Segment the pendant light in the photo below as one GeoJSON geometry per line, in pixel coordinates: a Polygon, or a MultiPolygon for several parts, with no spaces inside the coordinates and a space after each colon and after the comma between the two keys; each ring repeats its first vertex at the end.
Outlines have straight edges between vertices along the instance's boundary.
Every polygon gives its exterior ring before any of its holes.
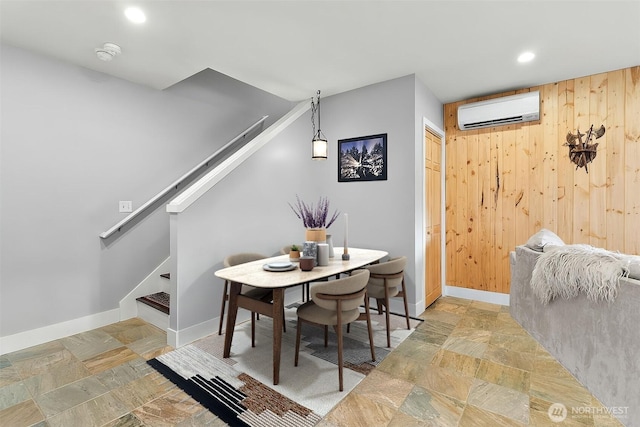
{"type": "Polygon", "coordinates": [[[313,132],[312,147],[312,159],[317,160],[326,160],[328,151],[328,143],[326,137],[322,134],[320,126],[320,90],[317,91],[317,101],[314,103],[313,97],[311,102],[312,118],[311,116],[313,132]],[[316,130],[315,115],[317,110],[318,122],[318,129],[316,134],[316,130]]]}

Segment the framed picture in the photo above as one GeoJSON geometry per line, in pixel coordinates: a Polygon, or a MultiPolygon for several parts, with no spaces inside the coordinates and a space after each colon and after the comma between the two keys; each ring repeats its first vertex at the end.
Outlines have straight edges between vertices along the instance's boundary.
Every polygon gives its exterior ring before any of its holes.
{"type": "Polygon", "coordinates": [[[338,140],[338,182],[387,180],[387,134],[374,135],[338,140]]]}

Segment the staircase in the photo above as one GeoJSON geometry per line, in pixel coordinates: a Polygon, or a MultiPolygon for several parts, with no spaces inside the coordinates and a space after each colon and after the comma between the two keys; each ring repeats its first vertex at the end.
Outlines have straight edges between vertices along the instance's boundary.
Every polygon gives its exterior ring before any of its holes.
{"type": "MultiPolygon", "coordinates": [[[[167,337],[169,344],[177,347],[206,335],[207,325],[217,323],[216,317],[194,325],[188,314],[192,308],[187,305],[190,300],[206,297],[210,292],[210,287],[199,284],[195,287],[190,276],[193,266],[187,262],[176,263],[178,259],[185,260],[191,259],[191,252],[197,250],[194,245],[180,245],[180,256],[178,256],[178,245],[170,245],[170,255],[167,259],[120,300],[120,314],[122,318],[140,317],[168,332],[167,337]],[[169,315],[148,304],[149,300],[155,300],[150,296],[161,291],[172,293],[174,288],[173,301],[174,311],[171,315],[172,330],[169,326],[169,315]],[[184,270],[186,274],[172,278],[171,286],[158,286],[159,275],[163,272],[170,270],[169,259],[177,264],[173,273],[184,270]],[[187,288],[189,292],[189,298],[179,298],[187,288]]],[[[171,240],[180,238],[188,232],[189,227],[208,227],[207,222],[193,221],[196,217],[188,216],[178,222],[178,218],[186,209],[198,209],[195,205],[202,209],[203,205],[198,203],[199,199],[236,168],[302,116],[311,106],[304,100],[267,128],[238,148],[234,144],[248,138],[248,134],[264,122],[266,116],[246,131],[227,144],[229,152],[214,165],[208,164],[209,159],[196,166],[192,171],[200,171],[201,168],[214,166],[209,172],[197,173],[198,177],[178,194],[173,196],[173,185],[164,190],[147,203],[154,204],[171,193],[172,200],[166,206],[166,210],[170,215],[170,232],[171,240]]],[[[131,218],[127,217],[99,236],[104,239],[109,239],[115,232],[126,231],[125,225],[135,217],[132,212],[131,218]]],[[[197,313],[203,316],[212,316],[208,313],[197,313]]],[[[180,178],[176,182],[182,183],[184,179],[180,178]]],[[[193,176],[191,171],[184,176],[193,176]]],[[[211,160],[219,154],[215,152],[211,160]]]]}
{"type": "Polygon", "coordinates": [[[136,298],[136,300],[140,302],[156,309],[168,315],[170,314],[170,298],[169,293],[163,292],[156,293],[136,298]]]}
{"type": "MultiPolygon", "coordinates": [[[[169,293],[162,291],[146,295],[136,298],[138,313],[138,317],[166,331],[169,326],[170,302],[170,297],[169,293]]],[[[168,272],[160,275],[163,280],[170,280],[170,275],[168,272]]]]}

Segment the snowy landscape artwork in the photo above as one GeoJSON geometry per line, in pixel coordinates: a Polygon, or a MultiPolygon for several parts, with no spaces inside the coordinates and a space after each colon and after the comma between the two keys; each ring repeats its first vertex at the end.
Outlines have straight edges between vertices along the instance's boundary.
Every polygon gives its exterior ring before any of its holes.
{"type": "Polygon", "coordinates": [[[338,182],[387,180],[387,134],[374,135],[338,140],[338,182]]]}

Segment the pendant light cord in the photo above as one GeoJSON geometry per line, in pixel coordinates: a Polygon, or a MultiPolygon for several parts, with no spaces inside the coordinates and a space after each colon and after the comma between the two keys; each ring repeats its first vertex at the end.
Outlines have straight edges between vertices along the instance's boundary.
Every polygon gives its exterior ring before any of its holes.
{"type": "Polygon", "coordinates": [[[313,134],[312,138],[315,139],[316,137],[321,138],[321,134],[320,111],[320,89],[317,92],[317,99],[316,103],[312,97],[311,102],[312,118],[311,116],[313,134]],[[315,117],[316,111],[318,118],[318,131],[316,134],[316,128],[315,117]]]}

